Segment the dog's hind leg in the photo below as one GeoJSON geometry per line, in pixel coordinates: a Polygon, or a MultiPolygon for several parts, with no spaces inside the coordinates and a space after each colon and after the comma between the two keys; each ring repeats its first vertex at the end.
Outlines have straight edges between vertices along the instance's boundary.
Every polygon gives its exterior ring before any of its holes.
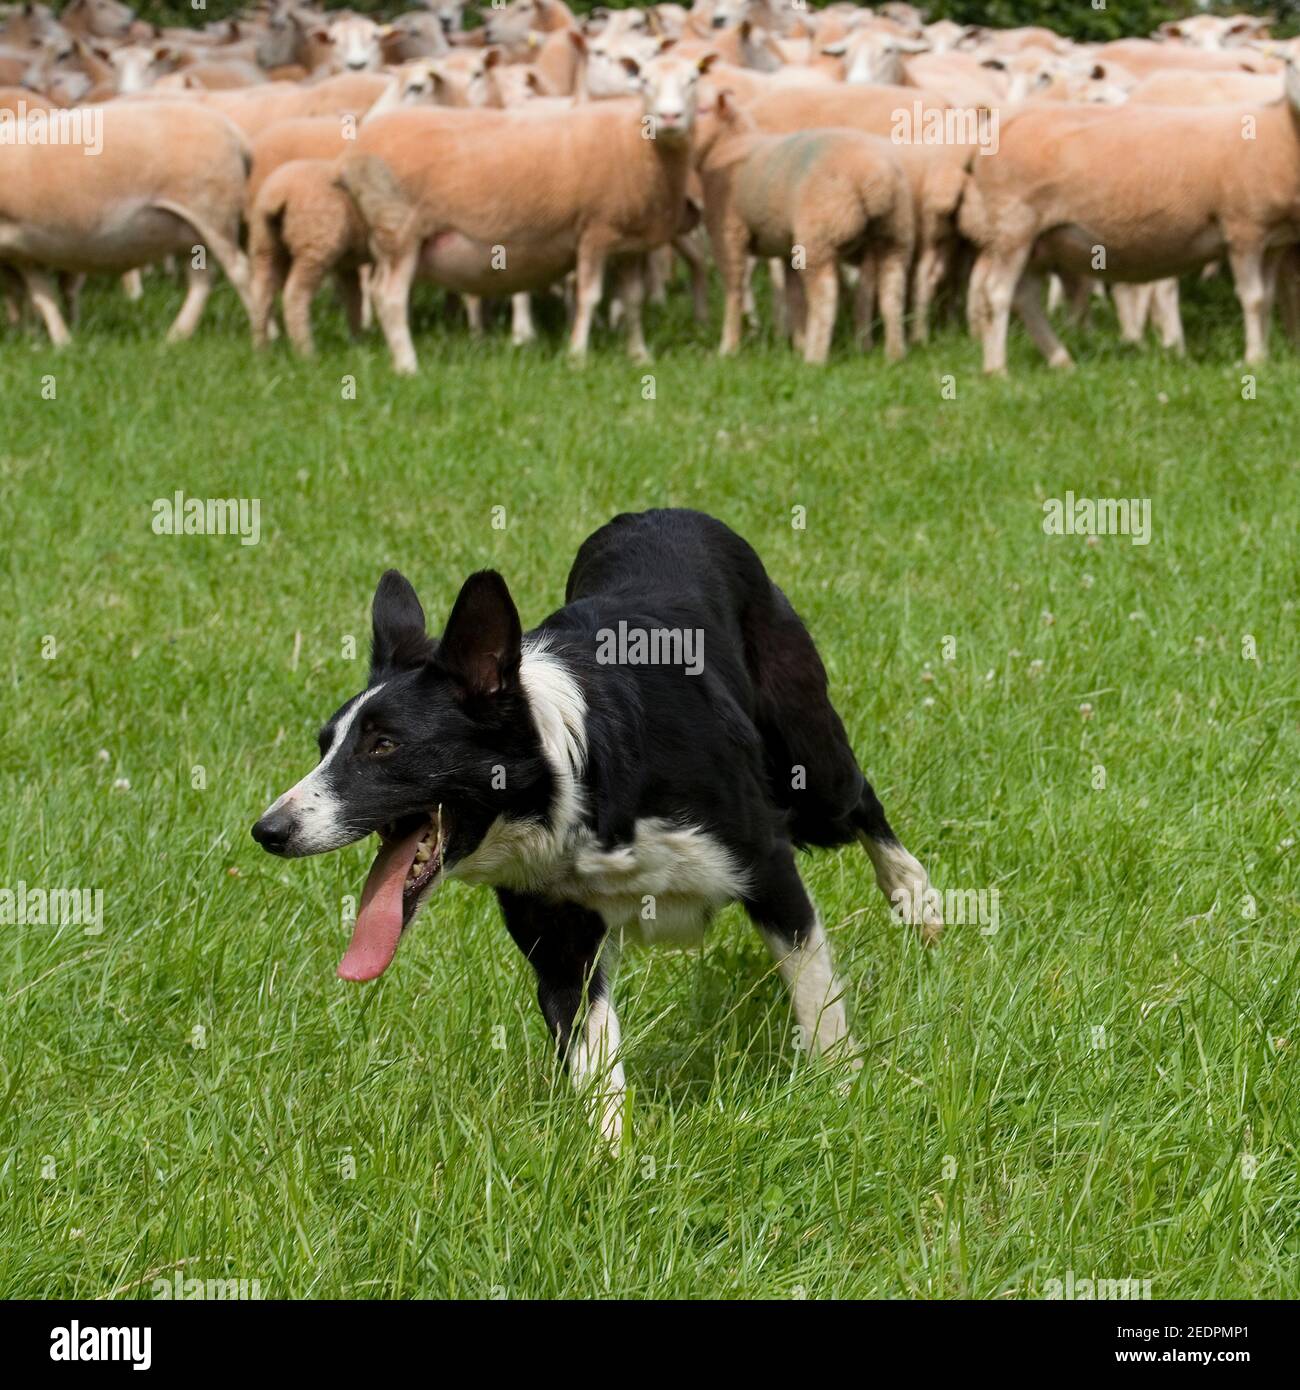
{"type": "Polygon", "coordinates": [[[799,875],[790,844],[778,845],[768,862],[762,866],[743,903],[764,938],[791,995],[801,1050],[838,1059],[852,1055],[855,1047],[848,1032],[842,988],[834,972],[831,950],[820,920],[799,875]]]}
{"type": "Polygon", "coordinates": [[[533,896],[499,889],[498,896],[509,932],[538,974],[538,1002],[575,1087],[586,1095],[595,1124],[616,1155],[622,1138],[625,1080],[620,1054],[620,1030],[611,997],[618,952],[600,915],[574,904],[554,904],[533,896]]]}
{"type": "Polygon", "coordinates": [[[915,926],[925,944],[932,944],[941,935],[943,923],[939,894],[932,888],[924,867],[903,846],[888,823],[882,806],[869,784],[864,784],[861,800],[852,817],[854,827],[872,862],[878,883],[893,909],[903,922],[915,926]]]}

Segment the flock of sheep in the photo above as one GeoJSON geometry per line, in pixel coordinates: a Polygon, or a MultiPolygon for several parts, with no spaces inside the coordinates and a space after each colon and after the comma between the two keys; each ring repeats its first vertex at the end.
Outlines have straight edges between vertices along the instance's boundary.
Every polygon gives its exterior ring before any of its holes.
{"type": "Polygon", "coordinates": [[[678,259],[689,274],[696,316],[708,319],[710,265],[725,289],[721,351],[735,352],[754,309],[752,273],[766,262],[779,326],[810,363],[826,360],[843,285],[850,287],[856,340],[866,348],[878,310],[890,359],[925,338],[936,309],[962,295],[988,371],[1002,371],[1013,308],[1052,366],[1070,363],[1048,314],[1055,295],[1080,316],[1108,286],[1125,339],[1141,340],[1150,322],[1167,348],[1182,350],[1177,277],[1227,262],[1244,316],[1246,361],[1264,358],[1275,297],[1290,337],[1300,335],[1300,75],[1263,20],[1199,15],[1149,37],[1082,46],[1041,27],[1007,30],[929,23],[909,4],[809,6],[799,0],[704,0],[575,16],[562,0],[518,0],[482,8],[482,26],[464,28],[465,0],[436,0],[389,23],[279,0],[203,29],[156,29],[117,0],[70,0],[57,16],[37,2],[0,10],[0,286],[13,325],[33,306],[56,344],[66,343],[83,277],[110,272],[137,295],[141,267],[168,261],[184,270],[188,289],[170,337],[194,332],[218,265],[241,295],[257,345],[276,335],[275,295],[292,345],[310,354],[312,298],[331,276],[355,333],[377,318],[399,372],[416,369],[407,305],[412,281],[425,278],[462,297],[471,331],[483,332],[483,300],[510,299],[513,341],[532,338],[532,295],[561,292],[571,310],[570,351],[583,356],[606,279],[633,356],[646,357],[641,306],[670,287],[678,259]]]}

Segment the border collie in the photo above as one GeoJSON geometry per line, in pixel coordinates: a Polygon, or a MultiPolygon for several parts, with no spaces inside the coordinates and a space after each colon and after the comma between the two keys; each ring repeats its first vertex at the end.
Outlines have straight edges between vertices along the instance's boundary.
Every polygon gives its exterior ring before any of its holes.
{"type": "Polygon", "coordinates": [[[439,641],[430,636],[413,586],[395,569],[383,575],[374,597],[370,682],[324,724],[316,768],[275,801],[251,830],[259,845],[290,858],[334,850],[377,832],[380,840],[339,976],[370,981],[390,966],[403,931],[446,878],[493,887],[510,933],[537,973],[539,1005],[576,1083],[588,1093],[596,1122],[614,1147],[621,1135],[624,1082],[611,986],[624,943],[697,945],[714,910],[740,901],[779,963],[806,1050],[853,1060],[842,997],[822,925],[797,871],[795,849],[861,840],[895,912],[931,939],[941,924],[924,869],[900,844],[859,767],[828,695],[826,673],[807,629],[750,546],[720,521],[685,509],[618,515],[582,544],[567,580],[565,605],[526,635],[503,577],[491,570],[472,574],[460,591],[439,641]]]}

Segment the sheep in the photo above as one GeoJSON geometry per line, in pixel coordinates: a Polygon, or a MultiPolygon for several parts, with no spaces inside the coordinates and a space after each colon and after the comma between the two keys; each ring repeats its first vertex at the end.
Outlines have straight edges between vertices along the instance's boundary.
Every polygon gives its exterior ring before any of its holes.
{"type": "Polygon", "coordinates": [[[59,24],[70,34],[87,39],[118,39],[126,37],[135,19],[133,11],[118,0],[70,0],[59,15],[59,24]]]}
{"type": "Polygon", "coordinates": [[[1278,61],[1248,49],[1233,49],[1214,52],[1140,39],[1122,39],[1101,45],[1092,55],[1099,62],[1116,64],[1140,78],[1160,69],[1177,69],[1203,72],[1234,71],[1265,73],[1279,70],[1278,61]]]}
{"type": "Polygon", "coordinates": [[[277,289],[282,286],[284,327],[295,349],[305,357],[313,356],[314,346],[310,320],[311,303],[327,273],[333,272],[352,334],[359,334],[362,326],[361,266],[367,261],[366,230],[349,196],[337,185],[337,159],[297,159],[277,166],[261,183],[248,211],[251,282],[250,318],[255,346],[262,347],[268,342],[272,302],[277,289]]]}
{"type": "Polygon", "coordinates": [[[807,364],[825,363],[834,325],[840,260],[860,260],[856,321],[864,343],[870,331],[873,290],[878,276],[888,359],[897,360],[905,354],[903,319],[907,275],[913,248],[913,202],[906,178],[886,139],[851,130],[826,129],[787,135],[762,134],[721,92],[697,139],[697,162],[704,188],[704,217],[727,294],[720,352],[728,356],[739,347],[747,255],[788,258],[794,253],[801,275],[786,284],[799,287],[792,321],[807,364]],[[806,301],[806,327],[799,329],[799,300],[806,301]]]}
{"type": "MultiPolygon", "coordinates": [[[[596,102],[527,119],[476,112],[463,112],[454,138],[439,124],[457,113],[402,112],[382,117],[361,129],[355,150],[344,157],[340,179],[361,210],[377,260],[375,304],[397,372],[412,373],[418,365],[406,315],[410,285],[417,272],[463,294],[493,296],[545,288],[577,265],[576,303],[570,341],[571,356],[584,359],[606,264],[611,257],[639,257],[674,238],[683,217],[700,76],[712,60],[690,62],[669,53],[639,69],[643,86],[640,108],[627,101],[596,102]],[[501,136],[501,121],[510,122],[508,139],[501,136]]],[[[642,285],[639,265],[621,274],[630,353],[638,359],[647,356],[641,329],[642,285]]]]}
{"type": "Polygon", "coordinates": [[[1267,329],[1281,251],[1300,241],[1300,72],[1287,65],[1284,100],[1265,106],[1220,105],[1195,109],[1149,106],[1071,108],[1057,103],[1026,107],[1002,124],[999,151],[975,162],[959,217],[962,231],[981,248],[971,276],[968,310],[972,331],[982,338],[986,372],[1004,372],[1008,318],[1013,302],[1050,366],[1067,367],[1071,359],[1041,311],[1041,273],[1052,270],[1131,282],[1158,280],[1188,272],[1227,254],[1245,324],[1245,359],[1253,365],[1267,356],[1267,329]]]}
{"type": "Polygon", "coordinates": [[[49,272],[126,272],[170,255],[184,256],[188,269],[188,293],[167,337],[172,342],[192,335],[211,288],[212,273],[202,246],[212,253],[248,308],[248,265],[239,245],[240,211],[249,150],[244,138],[225,118],[194,103],[122,103],[59,114],[80,121],[83,132],[98,125],[98,157],[86,158],[87,143],[0,144],[0,261],[19,271],[56,347],[71,341],[49,272]]]}
{"type": "Polygon", "coordinates": [[[773,92],[754,102],[748,109],[759,129],[775,134],[831,127],[846,127],[893,139],[893,150],[908,180],[914,201],[915,263],[912,278],[912,341],[921,344],[928,339],[931,304],[956,249],[956,216],[967,174],[975,153],[973,145],[921,143],[919,133],[910,141],[898,138],[900,114],[910,116],[919,108],[923,114],[947,110],[947,103],[932,94],[897,86],[856,87],[798,88],[773,92]]]}

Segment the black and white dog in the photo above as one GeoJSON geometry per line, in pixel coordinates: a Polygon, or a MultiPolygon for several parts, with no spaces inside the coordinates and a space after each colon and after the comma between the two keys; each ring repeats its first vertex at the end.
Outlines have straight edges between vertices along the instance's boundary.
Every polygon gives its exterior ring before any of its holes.
{"type": "Polygon", "coordinates": [[[502,576],[483,570],[465,581],[439,641],[428,636],[423,611],[411,584],[395,570],[385,573],[374,596],[372,661],[368,686],[336,712],[320,733],[321,762],[267,810],[251,833],[269,851],[289,858],[334,850],[377,832],[381,838],[339,976],[369,981],[389,966],[403,931],[446,878],[494,887],[510,934],[536,970],[540,1006],[577,1083],[589,1089],[600,1130],[616,1145],[621,1132],[623,1076],[611,986],[624,942],[697,944],[714,909],[741,901],[776,957],[809,1051],[851,1053],[842,999],[822,925],[798,874],[795,848],[863,842],[880,885],[900,916],[933,937],[941,923],[924,870],[898,841],[858,765],[828,694],[826,674],[808,631],[749,545],[718,520],[687,510],[619,515],[582,544],[568,578],[565,606],[526,635],[502,576]]]}

